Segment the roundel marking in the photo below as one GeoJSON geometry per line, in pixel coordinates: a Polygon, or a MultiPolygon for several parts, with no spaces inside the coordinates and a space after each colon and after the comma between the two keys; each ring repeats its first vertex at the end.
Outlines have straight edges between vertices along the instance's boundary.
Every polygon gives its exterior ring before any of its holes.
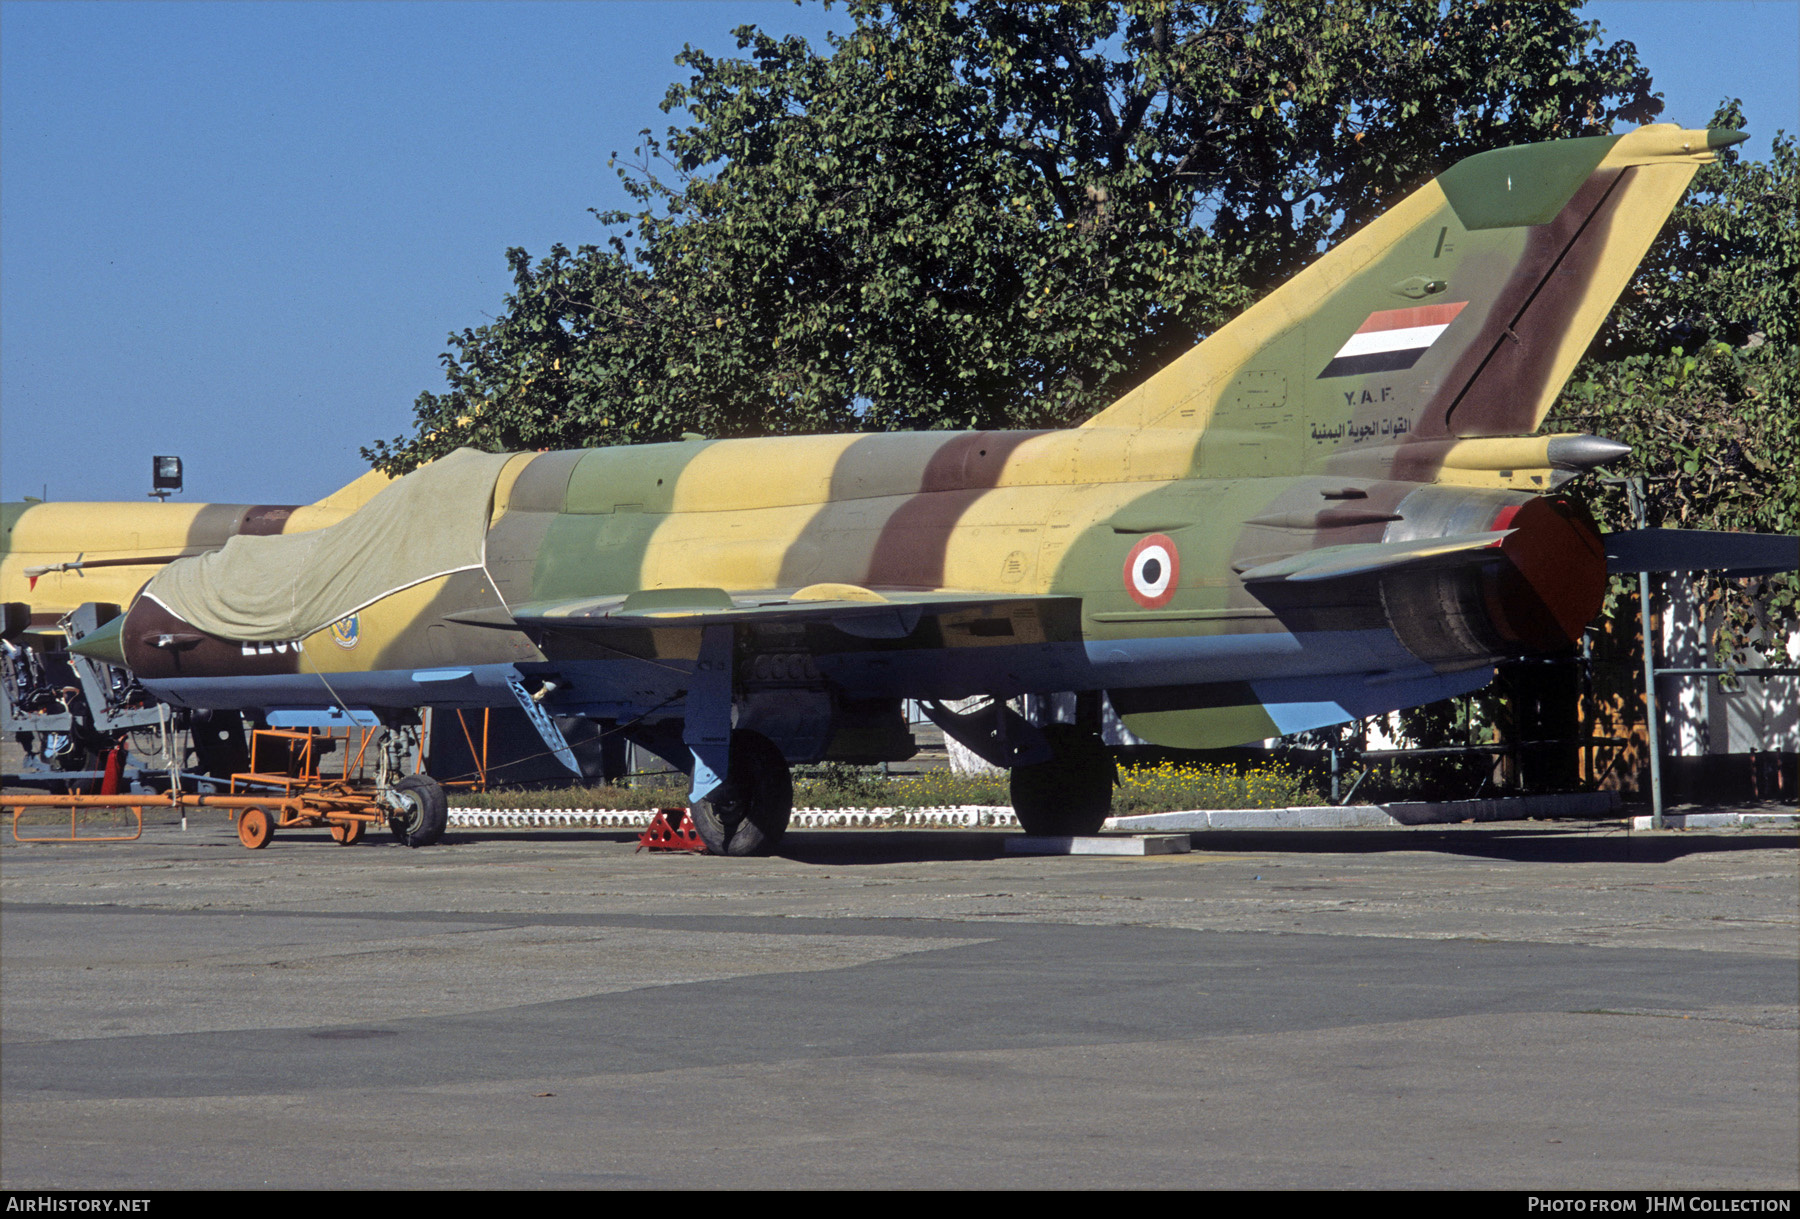
{"type": "Polygon", "coordinates": [[[1124,565],[1124,580],[1127,593],[1140,605],[1149,609],[1161,608],[1172,599],[1178,583],[1180,566],[1177,546],[1167,535],[1156,533],[1145,536],[1130,550],[1124,565]]]}

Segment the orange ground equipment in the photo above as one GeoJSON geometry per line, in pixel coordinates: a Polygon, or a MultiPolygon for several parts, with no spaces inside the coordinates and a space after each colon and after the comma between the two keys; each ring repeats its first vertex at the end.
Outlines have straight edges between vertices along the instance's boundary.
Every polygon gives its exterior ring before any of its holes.
{"type": "Polygon", "coordinates": [[[708,850],[695,829],[691,816],[685,807],[659,809],[640,837],[638,850],[667,851],[679,851],[704,854],[708,850]]]}
{"type": "Polygon", "coordinates": [[[248,850],[265,847],[276,829],[325,827],[339,845],[354,845],[372,824],[386,823],[387,813],[377,806],[374,787],[362,778],[366,756],[377,729],[348,727],[341,734],[333,729],[257,729],[251,733],[250,770],[231,775],[231,790],[235,795],[241,786],[280,789],[283,795],[243,807],[235,815],[239,840],[248,850]],[[321,771],[322,761],[341,743],[345,753],[341,777],[327,778],[321,771]]]}
{"type": "MultiPolygon", "coordinates": [[[[355,728],[339,733],[332,730],[258,729],[252,734],[250,771],[233,774],[228,795],[192,794],[0,795],[0,808],[12,814],[14,840],[22,842],[110,842],[135,840],[142,834],[142,811],[145,807],[223,809],[234,819],[239,840],[249,850],[265,848],[278,828],[326,828],[335,843],[354,846],[371,827],[391,823],[390,806],[380,800],[375,784],[361,775],[374,730],[355,728]],[[82,834],[79,815],[80,809],[122,809],[137,821],[135,833],[82,834]],[[71,826],[68,835],[44,836],[20,834],[20,817],[34,808],[68,808],[71,826]],[[320,762],[341,743],[346,753],[341,777],[328,777],[320,772],[320,762]]],[[[395,786],[419,802],[442,798],[441,788],[419,776],[408,776],[395,786]]]]}
{"type": "Polygon", "coordinates": [[[233,796],[184,794],[104,795],[7,795],[0,798],[0,808],[13,816],[13,837],[20,842],[98,842],[131,841],[141,836],[143,808],[224,809],[236,820],[239,841],[250,850],[266,846],[277,828],[327,827],[333,840],[344,845],[355,844],[372,824],[385,824],[389,817],[372,792],[319,791],[280,795],[247,795],[233,796]],[[124,809],[136,822],[136,831],[129,834],[82,834],[78,814],[81,809],[124,809]],[[46,836],[21,833],[20,818],[31,808],[68,808],[71,824],[68,835],[46,836]]]}

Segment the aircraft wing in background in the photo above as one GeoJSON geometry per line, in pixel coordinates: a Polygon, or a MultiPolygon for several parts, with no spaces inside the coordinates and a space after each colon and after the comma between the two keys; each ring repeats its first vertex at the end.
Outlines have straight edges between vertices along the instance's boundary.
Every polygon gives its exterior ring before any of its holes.
{"type": "Polygon", "coordinates": [[[1800,536],[1697,530],[1682,530],[1647,528],[1607,534],[1604,539],[1609,574],[1626,574],[1637,572],[1711,571],[1730,576],[1746,577],[1776,574],[1800,568],[1800,536]]]}

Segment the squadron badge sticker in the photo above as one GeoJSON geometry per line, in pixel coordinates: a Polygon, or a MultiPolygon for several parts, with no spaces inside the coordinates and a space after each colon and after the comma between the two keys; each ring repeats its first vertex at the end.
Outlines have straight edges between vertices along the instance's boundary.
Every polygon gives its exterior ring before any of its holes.
{"type": "Polygon", "coordinates": [[[331,625],[332,640],[341,648],[352,649],[356,647],[359,641],[359,616],[354,613],[331,625]]]}

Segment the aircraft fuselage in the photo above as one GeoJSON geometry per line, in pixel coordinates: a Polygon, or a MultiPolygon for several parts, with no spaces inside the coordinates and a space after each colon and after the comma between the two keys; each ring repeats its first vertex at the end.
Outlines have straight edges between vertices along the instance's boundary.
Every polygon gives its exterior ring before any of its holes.
{"type": "Polygon", "coordinates": [[[1054,432],[883,435],[699,442],[513,456],[497,479],[481,565],[398,590],[301,639],[246,641],[207,636],[149,597],[133,608],[122,633],[125,660],[150,691],[180,706],[506,706],[509,674],[555,675],[559,714],[677,716],[702,633],[671,613],[595,636],[584,629],[507,629],[469,619],[550,603],[705,587],[752,598],[835,584],[861,590],[968,590],[996,600],[886,624],[743,621],[739,681],[749,689],[824,688],[843,698],[959,698],[970,694],[1205,686],[1194,698],[1278,708],[1270,729],[1415,692],[1419,702],[1483,684],[1495,659],[1565,646],[1596,609],[1605,565],[1594,531],[1550,499],[1505,489],[1344,477],[1168,477],[1172,466],[1206,462],[1199,438],[1054,432]],[[1245,583],[1246,570],[1321,548],[1506,529],[1486,565],[1378,573],[1336,582],[1327,601],[1245,583]],[[1555,557],[1520,569],[1526,541],[1555,557]],[[1083,479],[1106,463],[1141,477],[1083,479]]]}

